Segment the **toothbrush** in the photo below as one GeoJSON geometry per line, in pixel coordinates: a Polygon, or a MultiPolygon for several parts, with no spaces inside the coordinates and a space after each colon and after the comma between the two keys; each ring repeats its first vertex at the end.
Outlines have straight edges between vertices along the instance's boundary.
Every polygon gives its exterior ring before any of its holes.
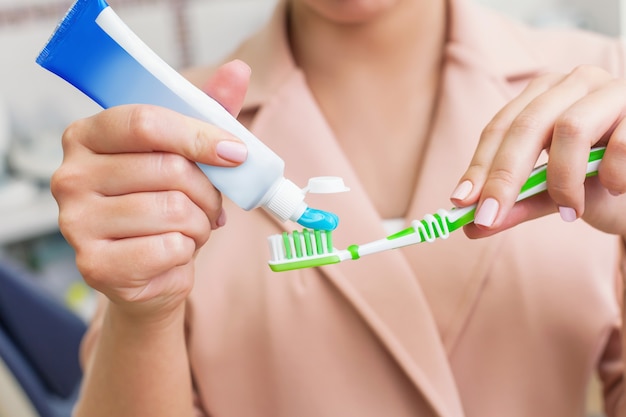
{"type": "MultiPolygon", "coordinates": [[[[305,229],[288,233],[276,234],[268,237],[268,242],[270,247],[271,259],[268,263],[270,268],[276,272],[320,266],[338,263],[347,260],[357,260],[363,256],[423,242],[432,242],[438,238],[446,239],[450,233],[474,221],[476,205],[472,205],[464,208],[440,209],[434,214],[427,214],[422,220],[414,220],[408,228],[384,238],[360,245],[351,245],[341,251],[333,247],[332,231],[305,229]]],[[[523,186],[516,201],[522,200],[535,195],[547,189],[546,180],[546,164],[535,168],[523,186]]],[[[588,177],[597,174],[598,167],[605,151],[605,147],[591,148],[586,171],[588,177]]]]}

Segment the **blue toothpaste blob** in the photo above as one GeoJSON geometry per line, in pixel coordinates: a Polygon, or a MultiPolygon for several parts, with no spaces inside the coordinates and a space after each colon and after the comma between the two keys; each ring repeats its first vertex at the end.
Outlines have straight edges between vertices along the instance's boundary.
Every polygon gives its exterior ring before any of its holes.
{"type": "Polygon", "coordinates": [[[333,213],[311,208],[307,208],[300,218],[296,221],[302,226],[316,230],[333,230],[337,228],[339,221],[338,216],[333,213]]]}

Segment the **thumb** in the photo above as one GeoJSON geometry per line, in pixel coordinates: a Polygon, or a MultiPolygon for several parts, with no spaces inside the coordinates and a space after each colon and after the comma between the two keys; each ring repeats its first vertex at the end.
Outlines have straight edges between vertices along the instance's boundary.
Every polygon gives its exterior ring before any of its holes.
{"type": "Polygon", "coordinates": [[[233,115],[237,115],[241,109],[248,86],[251,72],[250,68],[247,64],[240,60],[233,60],[219,67],[210,79],[203,84],[202,90],[222,105],[233,115]]]}

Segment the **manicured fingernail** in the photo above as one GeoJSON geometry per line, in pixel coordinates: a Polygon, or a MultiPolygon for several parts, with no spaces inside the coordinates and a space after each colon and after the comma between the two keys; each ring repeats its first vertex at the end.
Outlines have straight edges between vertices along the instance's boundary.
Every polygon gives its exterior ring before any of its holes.
{"type": "Polygon", "coordinates": [[[474,223],[482,226],[489,227],[493,225],[499,209],[499,205],[498,201],[493,198],[489,198],[485,199],[477,212],[475,218],[474,223]]]}
{"type": "Polygon", "coordinates": [[[572,222],[576,220],[577,219],[577,215],[576,211],[572,208],[568,207],[559,207],[559,212],[562,219],[566,222],[572,222]]]}
{"type": "Polygon", "coordinates": [[[232,141],[220,141],[216,146],[216,152],[218,156],[229,161],[234,162],[240,163],[245,161],[247,157],[248,152],[247,148],[243,143],[232,141]]]}
{"type": "Polygon", "coordinates": [[[226,223],[227,218],[225,210],[222,209],[221,213],[220,214],[216,220],[216,224],[217,228],[223,227],[226,223]]]}
{"type": "Polygon", "coordinates": [[[471,192],[473,188],[473,184],[468,180],[465,180],[459,184],[453,192],[450,199],[463,200],[468,197],[471,192]]]}

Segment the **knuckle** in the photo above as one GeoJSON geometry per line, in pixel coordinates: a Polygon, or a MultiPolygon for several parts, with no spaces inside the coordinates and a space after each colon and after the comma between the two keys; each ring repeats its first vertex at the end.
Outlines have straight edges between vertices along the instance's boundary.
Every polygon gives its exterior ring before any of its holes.
{"type": "Polygon", "coordinates": [[[490,121],[485,127],[482,132],[481,139],[485,139],[486,137],[503,136],[507,131],[509,127],[509,124],[503,117],[497,116],[490,121]]]}
{"type": "Polygon", "coordinates": [[[192,237],[195,242],[197,247],[201,247],[207,242],[210,237],[212,231],[211,222],[207,216],[202,212],[200,212],[198,218],[194,220],[193,224],[194,226],[193,231],[194,233],[192,237]]]}
{"type": "Polygon", "coordinates": [[[212,231],[210,225],[211,224],[207,222],[208,226],[202,229],[203,230],[200,234],[199,236],[196,240],[196,247],[198,248],[204,245],[209,239],[211,235],[212,231]]]}
{"type": "Polygon", "coordinates": [[[626,144],[622,142],[617,141],[615,142],[611,142],[611,154],[604,159],[599,169],[598,175],[600,182],[605,188],[614,192],[623,193],[626,189],[626,182],[623,173],[623,167],[626,166],[626,144]]]}
{"type": "Polygon", "coordinates": [[[104,265],[100,263],[101,258],[96,251],[85,248],[76,249],[76,255],[75,262],[78,270],[86,283],[91,287],[97,289],[103,288],[106,282],[106,278],[107,274],[104,265]]]}
{"type": "Polygon", "coordinates": [[[573,191],[573,187],[570,185],[558,182],[550,182],[547,186],[549,193],[552,198],[557,201],[563,201],[567,196],[571,195],[573,191]]]}
{"type": "Polygon", "coordinates": [[[496,184],[504,189],[508,189],[513,186],[514,182],[514,176],[512,172],[506,169],[502,168],[495,168],[489,173],[488,180],[490,182],[493,184],[496,184]]]}
{"type": "Polygon", "coordinates": [[[189,177],[191,173],[191,162],[187,159],[176,154],[170,153],[160,153],[157,163],[158,165],[157,170],[168,178],[176,178],[186,183],[185,179],[189,177]]]}
{"type": "Polygon", "coordinates": [[[191,142],[189,152],[190,150],[191,155],[197,156],[206,155],[210,155],[212,152],[212,141],[209,133],[203,129],[198,127],[195,131],[195,133],[191,142]]]}
{"type": "Polygon", "coordinates": [[[76,206],[68,207],[64,205],[59,205],[60,208],[57,219],[57,223],[59,230],[65,239],[74,249],[76,251],[88,245],[90,238],[90,233],[86,227],[86,224],[91,224],[93,219],[87,219],[83,210],[78,210],[74,207],[76,206]]]}
{"type": "Polygon", "coordinates": [[[592,67],[588,65],[584,64],[581,64],[574,67],[568,76],[569,77],[571,78],[576,77],[583,77],[589,75],[592,71],[592,67]]]}
{"type": "Polygon", "coordinates": [[[577,196],[580,195],[580,191],[583,187],[583,183],[575,183],[568,181],[551,181],[549,180],[547,184],[547,190],[550,197],[557,205],[572,207],[576,206],[577,196]]]}
{"type": "Polygon", "coordinates": [[[58,199],[64,192],[67,189],[66,184],[66,173],[64,169],[59,168],[51,174],[50,183],[50,191],[54,198],[58,200],[58,199]]]}
{"type": "Polygon", "coordinates": [[[195,245],[191,239],[183,234],[178,232],[163,234],[160,240],[160,250],[157,251],[163,256],[163,259],[170,259],[170,262],[174,265],[179,265],[188,263],[192,259],[195,249],[195,245]]]}
{"type": "Polygon", "coordinates": [[[612,140],[610,144],[611,156],[617,160],[619,166],[623,166],[622,164],[626,163],[626,136],[623,140],[612,140]]]}
{"type": "Polygon", "coordinates": [[[484,179],[489,168],[489,165],[478,161],[472,161],[465,172],[465,176],[473,178],[475,183],[477,179],[484,179]]]}
{"type": "Polygon", "coordinates": [[[162,214],[168,221],[175,222],[185,221],[190,216],[192,209],[192,204],[188,197],[183,193],[179,191],[168,191],[164,193],[160,193],[162,200],[160,207],[162,207],[162,214]]]}
{"type": "Polygon", "coordinates": [[[539,132],[541,125],[541,119],[537,115],[532,112],[528,111],[524,111],[515,118],[511,124],[510,131],[513,133],[530,133],[539,132]]]}
{"type": "Polygon", "coordinates": [[[77,120],[79,121],[75,121],[66,127],[61,136],[61,140],[62,148],[66,151],[70,149],[77,143],[80,141],[81,133],[79,133],[83,130],[82,125],[82,120],[77,120]]]}
{"type": "Polygon", "coordinates": [[[585,126],[582,117],[572,112],[566,112],[557,118],[554,124],[553,132],[554,136],[563,139],[577,139],[585,136],[585,126]]]}
{"type": "Polygon", "coordinates": [[[148,106],[132,106],[132,107],[128,115],[128,128],[132,136],[142,139],[150,139],[154,134],[157,128],[156,125],[156,118],[154,110],[148,106]]]}
{"type": "Polygon", "coordinates": [[[608,74],[603,70],[595,66],[587,64],[582,64],[577,66],[572,70],[568,76],[569,78],[580,79],[587,79],[593,77],[604,76],[608,74]]]}
{"type": "Polygon", "coordinates": [[[52,194],[57,200],[62,196],[75,191],[81,189],[83,181],[85,177],[79,170],[70,167],[70,165],[64,164],[52,173],[50,180],[50,189],[52,194]]]}
{"type": "Polygon", "coordinates": [[[626,191],[624,183],[615,176],[613,175],[603,175],[599,177],[600,182],[604,188],[613,192],[624,193],[622,192],[626,191]]]}
{"type": "Polygon", "coordinates": [[[58,225],[61,232],[65,235],[67,239],[72,241],[76,240],[71,238],[74,236],[73,231],[78,228],[75,226],[80,226],[80,216],[76,214],[76,212],[63,207],[59,210],[58,219],[58,225]]]}
{"type": "Polygon", "coordinates": [[[173,254],[184,253],[188,246],[187,242],[188,238],[187,238],[181,233],[177,232],[173,232],[162,235],[160,240],[161,250],[163,254],[173,254]]]}

